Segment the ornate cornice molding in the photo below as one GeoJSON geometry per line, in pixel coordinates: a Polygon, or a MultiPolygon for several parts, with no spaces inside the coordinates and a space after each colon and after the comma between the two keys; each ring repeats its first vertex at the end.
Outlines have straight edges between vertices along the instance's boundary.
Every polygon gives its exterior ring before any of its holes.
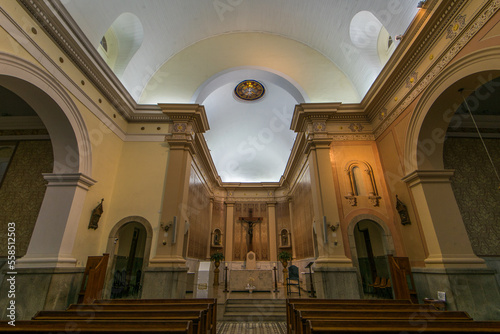
{"type": "Polygon", "coordinates": [[[368,92],[366,97],[363,99],[362,104],[366,101],[368,119],[371,121],[375,120],[381,109],[385,106],[395,93],[400,86],[406,81],[402,79],[408,77],[418,65],[418,60],[422,58],[434,45],[456,13],[467,0],[428,0],[426,4],[426,9],[419,12],[420,17],[415,18],[416,22],[410,26],[398,48],[377,78],[372,87],[378,88],[368,92]],[[417,39],[417,43],[413,40],[418,36],[425,36],[417,39]],[[375,100],[374,105],[370,102],[375,100]]]}
{"type": "Polygon", "coordinates": [[[93,47],[83,33],[65,10],[63,5],[59,1],[51,0],[46,1],[26,0],[17,0],[60,48],[100,91],[103,95],[113,106],[128,122],[134,122],[165,121],[160,115],[138,116],[133,114],[142,109],[134,100],[125,88],[93,47]],[[65,20],[62,23],[60,19],[65,20]]]}
{"type": "MultiPolygon", "coordinates": [[[[417,85],[411,89],[404,99],[390,111],[387,111],[388,116],[378,125],[374,132],[377,139],[402,113],[429,85],[438,75],[455,57],[486,23],[500,8],[500,0],[490,1],[488,6],[474,19],[470,20],[467,25],[458,36],[454,43],[451,44],[441,59],[432,66],[426,73],[417,85]]],[[[443,32],[446,25],[444,23],[440,28],[439,33],[443,32]]],[[[452,18],[451,16],[446,22],[450,22],[452,18]]],[[[386,104],[388,100],[385,96],[386,104]]],[[[440,35],[437,33],[435,38],[440,35]]],[[[456,7],[454,13],[458,10],[456,7]]],[[[459,3],[463,4],[464,0],[459,3]]]]}

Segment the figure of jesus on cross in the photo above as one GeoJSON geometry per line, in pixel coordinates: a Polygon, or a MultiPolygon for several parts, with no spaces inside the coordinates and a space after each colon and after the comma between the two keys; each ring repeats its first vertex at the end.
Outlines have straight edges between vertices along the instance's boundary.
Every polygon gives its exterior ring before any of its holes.
{"type": "Polygon", "coordinates": [[[252,249],[253,230],[254,226],[256,223],[260,223],[263,219],[262,217],[252,217],[253,211],[254,210],[250,209],[249,210],[249,217],[240,217],[239,220],[243,223],[247,223],[248,225],[247,233],[249,237],[248,250],[251,251],[252,249]]]}

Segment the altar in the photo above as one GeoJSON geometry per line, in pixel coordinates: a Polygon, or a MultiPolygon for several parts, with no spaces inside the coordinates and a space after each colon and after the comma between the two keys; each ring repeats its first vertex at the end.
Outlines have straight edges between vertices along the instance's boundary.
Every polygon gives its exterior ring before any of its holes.
{"type": "Polygon", "coordinates": [[[249,284],[255,287],[254,291],[273,291],[273,274],[272,270],[260,269],[244,269],[238,270],[230,270],[230,278],[229,291],[248,291],[247,286],[249,284]]]}

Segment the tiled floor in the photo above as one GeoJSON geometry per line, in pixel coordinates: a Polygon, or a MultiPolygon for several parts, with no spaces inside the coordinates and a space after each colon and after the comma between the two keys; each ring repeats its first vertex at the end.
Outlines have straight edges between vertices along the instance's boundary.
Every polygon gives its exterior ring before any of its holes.
{"type": "Polygon", "coordinates": [[[218,322],[217,330],[217,334],[285,334],[286,330],[286,326],[284,322],[218,322]]]}

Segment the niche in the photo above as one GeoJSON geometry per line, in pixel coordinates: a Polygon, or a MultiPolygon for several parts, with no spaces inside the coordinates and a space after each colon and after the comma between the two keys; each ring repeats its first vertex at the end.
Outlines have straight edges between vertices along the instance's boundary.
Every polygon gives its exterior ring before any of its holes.
{"type": "Polygon", "coordinates": [[[356,161],[351,161],[346,165],[345,170],[347,176],[348,186],[348,191],[345,197],[351,206],[357,206],[359,196],[367,196],[371,204],[376,207],[379,206],[379,201],[381,197],[378,194],[377,186],[376,185],[372,167],[367,162],[355,160],[356,161]]]}

